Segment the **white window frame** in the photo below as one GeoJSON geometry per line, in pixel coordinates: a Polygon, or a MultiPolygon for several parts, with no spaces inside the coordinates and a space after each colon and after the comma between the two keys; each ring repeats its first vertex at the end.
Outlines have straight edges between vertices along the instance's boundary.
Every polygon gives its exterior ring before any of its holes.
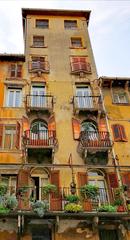
{"type": "Polygon", "coordinates": [[[22,104],[22,89],[20,88],[21,89],[9,88],[7,89],[6,102],[6,107],[10,107],[13,108],[11,107],[20,108],[22,104]],[[19,103],[17,107],[16,104],[16,93],[19,92],[20,92],[19,98],[18,99],[19,103]],[[10,99],[10,92],[13,92],[13,102],[11,106],[9,101],[11,100],[10,99]]]}

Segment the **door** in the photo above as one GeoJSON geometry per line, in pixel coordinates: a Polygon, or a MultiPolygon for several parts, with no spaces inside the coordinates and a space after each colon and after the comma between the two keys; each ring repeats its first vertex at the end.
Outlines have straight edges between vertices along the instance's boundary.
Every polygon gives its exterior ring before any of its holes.
{"type": "Polygon", "coordinates": [[[38,86],[34,86],[32,87],[32,91],[31,106],[34,107],[41,108],[45,107],[46,103],[45,98],[45,87],[41,86],[42,87],[38,86]]]}
{"type": "Polygon", "coordinates": [[[41,121],[36,121],[38,122],[34,122],[32,125],[31,130],[31,140],[33,140],[34,144],[38,145],[43,144],[48,144],[48,131],[47,127],[45,123],[41,121]]]}
{"type": "Polygon", "coordinates": [[[90,87],[77,87],[76,89],[77,103],[79,108],[86,108],[90,109],[88,108],[93,108],[92,94],[91,91],[90,87]]]}
{"type": "Polygon", "coordinates": [[[36,224],[37,225],[33,225],[31,230],[32,234],[32,240],[50,240],[52,239],[51,234],[51,230],[49,226],[48,225],[44,225],[36,224]]]}
{"type": "Polygon", "coordinates": [[[118,236],[117,230],[110,230],[102,229],[100,230],[99,231],[99,236],[100,240],[118,240],[119,239],[118,236]]]}

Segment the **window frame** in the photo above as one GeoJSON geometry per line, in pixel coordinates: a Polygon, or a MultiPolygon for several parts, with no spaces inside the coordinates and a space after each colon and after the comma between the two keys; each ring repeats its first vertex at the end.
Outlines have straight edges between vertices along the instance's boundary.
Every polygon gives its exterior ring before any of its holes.
{"type": "Polygon", "coordinates": [[[76,30],[78,28],[78,24],[77,20],[64,20],[64,29],[67,30],[76,30]],[[75,26],[71,26],[71,23],[74,23],[75,21],[76,25],[75,26]],[[68,23],[68,24],[67,25],[67,23],[68,23]]]}
{"type": "Polygon", "coordinates": [[[9,150],[14,150],[12,151],[16,150],[15,142],[16,140],[14,137],[16,136],[16,125],[10,124],[12,125],[5,125],[4,127],[3,136],[2,149],[6,150],[4,151],[8,150],[11,151],[9,150]],[[11,147],[10,148],[6,148],[5,146],[5,142],[6,134],[7,136],[6,130],[9,131],[5,128],[8,127],[12,127],[13,128],[14,126],[14,129],[11,130],[15,131],[15,133],[12,132],[10,135],[11,135],[11,147]]]}
{"type": "Polygon", "coordinates": [[[6,107],[11,108],[21,108],[22,106],[22,88],[9,88],[8,86],[6,96],[6,107]],[[13,95],[13,101],[12,99],[13,103],[12,105],[9,105],[10,101],[9,102],[10,98],[10,94],[11,90],[14,94],[13,95]],[[19,98],[17,99],[19,102],[18,106],[16,106],[16,93],[19,92],[20,92],[19,98]]]}
{"type": "Polygon", "coordinates": [[[128,94],[125,90],[121,89],[123,90],[119,89],[118,91],[118,89],[116,90],[112,89],[112,103],[118,105],[129,105],[130,103],[129,99],[128,94]],[[122,102],[120,99],[121,94],[124,98],[125,96],[125,101],[127,102],[122,102]],[[115,95],[117,95],[118,101],[115,101],[115,95]]]}
{"type": "Polygon", "coordinates": [[[18,79],[22,78],[22,69],[23,65],[19,63],[11,63],[9,67],[9,77],[13,79],[14,78],[20,78],[18,79]],[[14,76],[12,76],[12,72],[14,72],[14,76]],[[21,69],[21,71],[19,71],[19,66],[21,69]],[[14,66],[14,71],[12,67],[12,66],[14,66]],[[20,76],[18,76],[19,74],[20,72],[20,76]]]}
{"type": "Polygon", "coordinates": [[[71,48],[83,48],[83,42],[81,37],[71,37],[71,48]],[[80,40],[78,41],[82,44],[79,46],[78,46],[72,42],[74,41],[72,40],[80,40]]]}
{"type": "Polygon", "coordinates": [[[49,29],[49,19],[36,19],[35,22],[35,27],[39,29],[49,29]],[[45,24],[42,25],[39,25],[38,27],[37,22],[39,21],[40,23],[40,21],[44,23],[46,22],[48,24],[43,25],[45,24]]]}
{"type": "Polygon", "coordinates": [[[32,45],[34,48],[44,48],[45,47],[45,39],[44,36],[41,35],[33,35],[33,44],[32,45]],[[39,41],[36,41],[36,39],[40,38],[39,39],[42,39],[41,41],[39,40],[39,41]],[[42,42],[43,39],[43,44],[41,44],[39,45],[39,42],[42,42]],[[37,44],[38,43],[38,44],[37,44]]]}

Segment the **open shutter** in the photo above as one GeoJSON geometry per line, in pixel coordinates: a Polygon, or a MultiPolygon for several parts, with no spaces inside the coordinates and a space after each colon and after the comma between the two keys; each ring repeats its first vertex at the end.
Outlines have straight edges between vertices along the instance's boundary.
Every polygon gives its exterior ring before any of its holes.
{"type": "Polygon", "coordinates": [[[50,210],[53,211],[57,211],[62,210],[62,198],[60,192],[59,179],[60,175],[58,170],[53,170],[55,171],[51,171],[51,183],[57,186],[57,190],[56,193],[51,193],[50,200],[50,210]]]}
{"type": "Polygon", "coordinates": [[[80,70],[80,58],[78,57],[72,57],[71,60],[71,68],[72,72],[78,72],[76,71],[80,70]]]}
{"type": "Polygon", "coordinates": [[[80,121],[78,119],[72,118],[72,124],[73,134],[73,138],[76,140],[78,140],[80,136],[80,121]]]}
{"type": "Polygon", "coordinates": [[[85,172],[78,172],[77,176],[78,178],[78,186],[79,188],[87,183],[88,179],[87,177],[87,173],[85,172]]]}
{"type": "Polygon", "coordinates": [[[2,148],[2,144],[3,134],[3,124],[1,124],[0,127],[0,148],[2,148]]]}
{"type": "Polygon", "coordinates": [[[113,133],[114,139],[114,141],[120,141],[121,139],[120,126],[121,125],[115,124],[113,125],[112,126],[113,133]]]}
{"type": "Polygon", "coordinates": [[[15,146],[18,150],[20,147],[20,131],[21,127],[19,122],[17,120],[16,127],[16,139],[15,146]]]}
{"type": "Polygon", "coordinates": [[[48,133],[49,137],[51,137],[55,138],[56,136],[56,124],[54,115],[53,115],[49,118],[48,123],[48,133]]]}
{"type": "Polygon", "coordinates": [[[111,189],[112,188],[118,188],[119,186],[117,175],[116,173],[112,172],[107,174],[109,175],[108,176],[111,189]]]}
{"type": "Polygon", "coordinates": [[[22,210],[29,210],[30,206],[29,198],[30,196],[30,191],[29,187],[30,181],[30,172],[29,170],[21,169],[20,169],[18,174],[17,183],[17,187],[18,203],[18,208],[22,210]]]}
{"type": "Polygon", "coordinates": [[[130,198],[130,172],[125,172],[127,173],[122,173],[122,181],[125,186],[126,184],[128,188],[127,193],[127,197],[130,198]]]}
{"type": "Polygon", "coordinates": [[[109,134],[107,129],[106,120],[103,118],[102,117],[99,121],[99,128],[98,126],[99,130],[99,139],[101,146],[108,147],[106,146],[110,146],[110,141],[109,134]]]}
{"type": "Polygon", "coordinates": [[[17,77],[20,78],[22,77],[22,66],[23,65],[19,64],[17,66],[17,77]]]}
{"type": "Polygon", "coordinates": [[[120,131],[122,139],[122,141],[128,142],[127,141],[127,139],[125,131],[124,126],[120,125],[120,131]]]}
{"type": "Polygon", "coordinates": [[[30,129],[30,125],[29,121],[27,117],[23,116],[22,119],[22,127],[23,135],[27,137],[31,136],[30,135],[29,133],[30,129]]]}

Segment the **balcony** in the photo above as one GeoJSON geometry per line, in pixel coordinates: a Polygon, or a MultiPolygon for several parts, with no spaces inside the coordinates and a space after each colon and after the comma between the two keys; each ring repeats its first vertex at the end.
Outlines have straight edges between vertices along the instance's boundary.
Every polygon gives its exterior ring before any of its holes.
{"type": "Polygon", "coordinates": [[[101,100],[101,96],[74,96],[73,99],[73,109],[75,114],[79,114],[81,112],[88,112],[86,111],[92,112],[96,112],[101,109],[102,104],[101,100]]]}
{"type": "Polygon", "coordinates": [[[35,72],[33,73],[38,72],[49,73],[50,69],[49,62],[47,61],[29,61],[29,67],[28,65],[29,71],[30,72],[35,72]]]}
{"type": "Polygon", "coordinates": [[[89,153],[104,152],[108,152],[109,149],[110,151],[112,147],[112,143],[110,139],[109,132],[103,132],[86,131],[82,131],[80,134],[80,139],[78,148],[78,152],[85,156],[87,152],[89,153]]]}
{"type": "Polygon", "coordinates": [[[36,111],[52,112],[54,103],[53,96],[49,95],[27,95],[26,98],[26,108],[27,112],[36,111]]]}
{"type": "Polygon", "coordinates": [[[73,74],[77,74],[84,73],[91,74],[92,73],[91,68],[91,67],[90,63],[86,62],[78,61],[74,62],[71,62],[71,73],[73,74]]]}
{"type": "Polygon", "coordinates": [[[26,130],[23,139],[24,146],[27,148],[40,149],[38,148],[48,149],[46,148],[50,149],[54,148],[57,143],[56,134],[56,132],[54,131],[44,130],[40,130],[38,131],[37,129],[36,133],[35,133],[30,130],[26,130]]]}

